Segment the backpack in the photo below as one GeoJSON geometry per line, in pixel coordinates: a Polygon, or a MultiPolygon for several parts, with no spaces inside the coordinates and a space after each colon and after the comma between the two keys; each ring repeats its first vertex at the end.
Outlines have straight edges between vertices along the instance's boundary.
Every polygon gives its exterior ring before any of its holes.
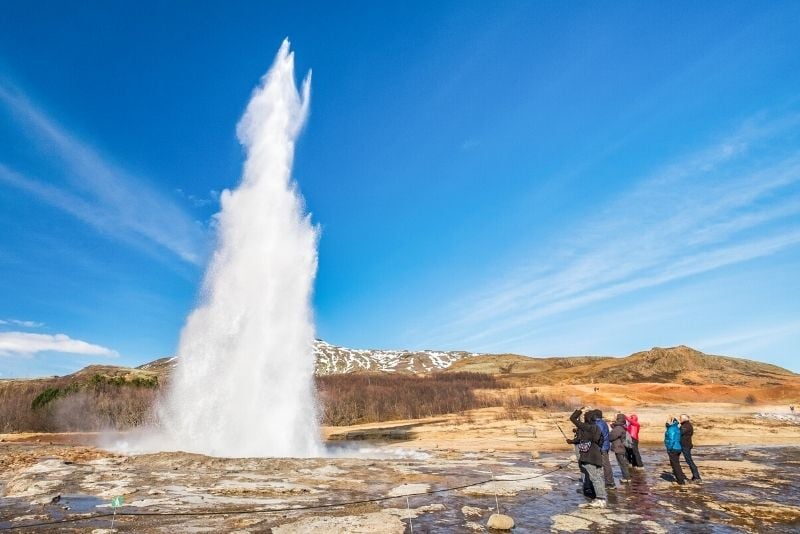
{"type": "Polygon", "coordinates": [[[633,447],[633,440],[629,432],[626,429],[624,436],[624,445],[626,449],[632,449],[633,447]]]}

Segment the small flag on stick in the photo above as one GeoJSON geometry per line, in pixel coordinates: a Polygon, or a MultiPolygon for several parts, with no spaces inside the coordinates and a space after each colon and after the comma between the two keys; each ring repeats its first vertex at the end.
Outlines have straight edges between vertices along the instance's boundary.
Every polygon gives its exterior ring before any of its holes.
{"type": "Polygon", "coordinates": [[[111,501],[111,507],[113,508],[113,512],[111,526],[112,531],[115,525],[114,524],[117,508],[122,506],[124,502],[124,497],[120,495],[121,496],[115,496],[111,501]]]}

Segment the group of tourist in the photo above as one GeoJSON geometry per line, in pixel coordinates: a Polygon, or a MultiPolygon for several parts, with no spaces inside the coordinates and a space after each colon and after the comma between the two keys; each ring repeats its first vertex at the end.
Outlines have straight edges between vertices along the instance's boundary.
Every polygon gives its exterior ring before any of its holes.
{"type": "MultiPolygon", "coordinates": [[[[612,451],[622,475],[620,482],[624,484],[631,482],[630,474],[632,469],[639,469],[644,467],[639,450],[639,438],[640,424],[636,414],[626,415],[619,412],[610,425],[604,420],[602,410],[583,408],[574,411],[570,419],[574,426],[575,437],[566,441],[575,446],[583,483],[582,493],[593,500],[582,506],[603,508],[607,506],[607,490],[616,489],[609,453],[612,451]]],[[[692,481],[699,482],[701,477],[691,455],[693,427],[688,415],[682,414],[679,419],[670,416],[666,422],[665,443],[673,473],[678,484],[686,485],[686,478],[680,464],[680,456],[683,455],[692,472],[692,481]]]]}

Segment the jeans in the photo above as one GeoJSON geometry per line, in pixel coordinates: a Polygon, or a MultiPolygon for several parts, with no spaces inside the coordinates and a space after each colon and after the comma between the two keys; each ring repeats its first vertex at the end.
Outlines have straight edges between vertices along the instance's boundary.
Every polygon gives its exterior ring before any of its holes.
{"type": "Polygon", "coordinates": [[[596,497],[597,499],[606,500],[607,496],[603,474],[603,468],[600,466],[596,466],[592,464],[582,463],[581,465],[587,474],[595,490],[596,497]]]}
{"type": "Polygon", "coordinates": [[[630,479],[630,476],[628,468],[628,463],[625,454],[621,453],[615,453],[616,459],[622,473],[622,479],[630,479]]]}
{"type": "Polygon", "coordinates": [[[591,498],[596,498],[596,494],[588,473],[585,468],[585,464],[579,462],[579,467],[581,474],[582,482],[583,486],[582,489],[584,496],[591,498]]]}
{"type": "Polygon", "coordinates": [[[691,452],[691,448],[683,448],[682,452],[686,461],[689,466],[692,473],[692,480],[701,480],[701,476],[700,476],[698,468],[693,460],[691,452]]]}
{"type": "Polygon", "coordinates": [[[605,484],[609,486],[614,486],[615,484],[608,451],[602,452],[603,471],[604,475],[605,484]]]}
{"type": "Polygon", "coordinates": [[[678,483],[682,485],[685,484],[686,480],[685,474],[684,474],[680,464],[680,458],[681,452],[679,449],[678,451],[668,450],[668,454],[673,473],[678,483]]]}

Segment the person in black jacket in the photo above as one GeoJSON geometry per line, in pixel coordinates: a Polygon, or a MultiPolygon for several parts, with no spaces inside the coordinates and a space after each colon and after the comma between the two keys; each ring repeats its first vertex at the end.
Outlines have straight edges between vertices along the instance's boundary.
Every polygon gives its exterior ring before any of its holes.
{"type": "Polygon", "coordinates": [[[693,435],[693,427],[688,414],[680,414],[680,433],[681,451],[692,473],[692,482],[699,482],[702,480],[697,467],[693,460],[691,452],[693,447],[692,437],[693,435]]]}
{"type": "Polygon", "coordinates": [[[584,408],[575,410],[570,417],[571,422],[575,425],[577,432],[575,440],[566,439],[568,443],[578,445],[579,465],[593,487],[596,498],[586,506],[590,507],[605,508],[607,497],[603,473],[603,465],[601,448],[603,441],[602,435],[595,422],[595,414],[591,410],[585,413],[583,422],[580,418],[584,408]]]}

